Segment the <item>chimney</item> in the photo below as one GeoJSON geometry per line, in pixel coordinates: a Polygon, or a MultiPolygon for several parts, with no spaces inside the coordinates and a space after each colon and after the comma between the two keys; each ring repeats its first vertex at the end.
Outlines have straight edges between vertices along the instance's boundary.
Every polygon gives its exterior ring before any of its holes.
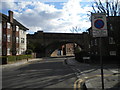
{"type": "Polygon", "coordinates": [[[9,10],[8,12],[9,14],[9,22],[12,23],[13,23],[13,12],[9,10]]]}

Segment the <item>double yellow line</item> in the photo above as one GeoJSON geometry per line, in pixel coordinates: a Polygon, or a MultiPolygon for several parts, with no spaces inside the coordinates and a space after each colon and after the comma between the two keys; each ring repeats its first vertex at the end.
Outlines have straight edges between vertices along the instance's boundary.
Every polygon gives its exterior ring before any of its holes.
{"type": "Polygon", "coordinates": [[[74,83],[74,90],[81,90],[83,85],[85,81],[86,80],[81,79],[77,79],[74,83]]]}
{"type": "MultiPolygon", "coordinates": [[[[79,78],[79,79],[78,79],[74,82],[74,90],[82,90],[83,87],[82,86],[83,86],[83,84],[85,84],[85,81],[96,77],[100,77],[101,75],[94,75],[95,76],[85,77],[82,79],[79,78]]],[[[105,77],[109,77],[109,76],[116,76],[114,74],[106,74],[106,75],[104,75],[105,77]]],[[[118,76],[120,76],[118,75],[118,76]]],[[[116,75],[117,75],[117,74],[116,75]]]]}

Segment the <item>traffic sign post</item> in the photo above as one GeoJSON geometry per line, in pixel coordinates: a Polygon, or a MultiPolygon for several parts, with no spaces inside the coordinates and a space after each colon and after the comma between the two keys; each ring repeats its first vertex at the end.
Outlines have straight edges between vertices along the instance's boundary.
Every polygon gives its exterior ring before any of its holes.
{"type": "Polygon", "coordinates": [[[102,46],[101,37],[107,37],[108,33],[107,35],[107,29],[106,18],[106,14],[104,13],[92,13],[92,31],[93,37],[99,37],[99,43],[100,47],[99,45],[100,53],[100,58],[101,72],[101,78],[102,86],[102,90],[104,90],[104,79],[103,66],[102,55],[102,51],[101,46],[102,48],[101,44],[102,46]]]}

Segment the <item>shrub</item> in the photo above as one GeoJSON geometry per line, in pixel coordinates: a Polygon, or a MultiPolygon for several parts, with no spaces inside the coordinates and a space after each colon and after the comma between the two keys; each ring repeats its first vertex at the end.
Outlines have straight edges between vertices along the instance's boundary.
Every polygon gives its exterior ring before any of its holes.
{"type": "Polygon", "coordinates": [[[89,56],[88,52],[84,51],[79,51],[81,52],[75,53],[75,59],[80,62],[83,62],[83,57],[89,56]]]}
{"type": "Polygon", "coordinates": [[[16,60],[16,56],[6,56],[7,60],[7,61],[11,62],[15,62],[16,60]]]}
{"type": "Polygon", "coordinates": [[[0,59],[2,60],[2,64],[6,64],[10,62],[15,62],[19,60],[27,59],[28,58],[32,58],[32,55],[18,55],[16,56],[1,56],[0,59]]]}
{"type": "Polygon", "coordinates": [[[32,58],[32,55],[18,55],[17,57],[16,55],[16,60],[20,60],[30,58],[32,58]]]}
{"type": "Polygon", "coordinates": [[[32,54],[33,51],[31,49],[27,49],[25,52],[25,54],[32,54]]]}

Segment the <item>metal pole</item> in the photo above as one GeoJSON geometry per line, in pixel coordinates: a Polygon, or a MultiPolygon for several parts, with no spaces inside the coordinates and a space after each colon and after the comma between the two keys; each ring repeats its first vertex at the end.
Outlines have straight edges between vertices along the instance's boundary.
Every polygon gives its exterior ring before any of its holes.
{"type": "Polygon", "coordinates": [[[101,35],[100,37],[100,41],[99,39],[100,43],[99,41],[100,45],[100,59],[101,71],[101,76],[102,86],[102,90],[104,90],[104,79],[103,68],[103,64],[102,57],[102,53],[101,42],[102,44],[101,39],[101,35]]]}

